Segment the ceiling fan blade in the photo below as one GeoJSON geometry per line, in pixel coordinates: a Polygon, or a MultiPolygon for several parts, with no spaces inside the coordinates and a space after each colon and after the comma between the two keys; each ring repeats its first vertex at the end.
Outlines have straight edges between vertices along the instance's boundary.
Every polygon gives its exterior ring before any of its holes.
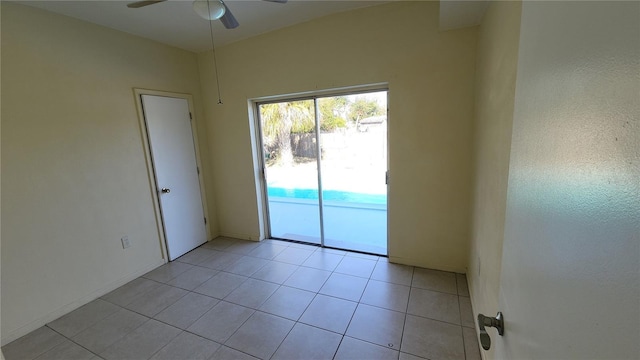
{"type": "Polygon", "coordinates": [[[146,0],[144,1],[139,1],[127,4],[127,7],[132,8],[140,8],[146,6],[151,5],[162,2],[167,1],[165,0],[146,0]]]}
{"type": "Polygon", "coordinates": [[[263,0],[266,1],[280,3],[287,3],[287,0],[263,0]]]}
{"type": "Polygon", "coordinates": [[[224,15],[220,18],[220,20],[225,27],[225,28],[229,29],[233,29],[239,26],[238,22],[231,12],[227,5],[223,2],[224,8],[225,6],[225,11],[224,15]]]}

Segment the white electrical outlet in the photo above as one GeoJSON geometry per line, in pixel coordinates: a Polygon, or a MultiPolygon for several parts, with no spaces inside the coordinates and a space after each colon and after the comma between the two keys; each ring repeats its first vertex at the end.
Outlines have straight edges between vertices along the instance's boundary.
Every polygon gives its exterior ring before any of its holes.
{"type": "Polygon", "coordinates": [[[122,245],[123,249],[129,248],[131,246],[130,241],[128,237],[129,236],[125,236],[121,238],[122,245]]]}

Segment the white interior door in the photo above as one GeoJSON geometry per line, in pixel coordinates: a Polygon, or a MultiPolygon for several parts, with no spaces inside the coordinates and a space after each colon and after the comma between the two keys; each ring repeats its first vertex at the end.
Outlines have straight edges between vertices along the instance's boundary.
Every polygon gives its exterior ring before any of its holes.
{"type": "Polygon", "coordinates": [[[640,6],[638,2],[523,2],[519,60],[511,152],[499,305],[505,320],[504,337],[497,337],[494,329],[489,330],[497,359],[637,359],[640,355],[640,156],[640,137],[638,115],[638,62],[640,58],[639,23],[640,6]]]}
{"type": "Polygon", "coordinates": [[[198,171],[188,101],[184,99],[149,95],[141,95],[155,174],[169,260],[173,260],[191,250],[206,242],[206,228],[198,175],[198,171]]]}

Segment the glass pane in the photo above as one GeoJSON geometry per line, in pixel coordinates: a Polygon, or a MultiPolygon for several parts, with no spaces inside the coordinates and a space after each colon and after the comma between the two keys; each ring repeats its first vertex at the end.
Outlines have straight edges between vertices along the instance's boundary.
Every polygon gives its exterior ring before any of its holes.
{"type": "Polygon", "coordinates": [[[318,189],[317,158],[314,100],[306,100],[259,105],[265,159],[270,229],[272,237],[320,244],[320,227],[318,189]]]}
{"type": "Polygon", "coordinates": [[[320,118],[321,167],[323,202],[324,243],[326,246],[387,255],[387,192],[386,181],[387,159],[387,91],[322,98],[318,99],[320,118]]]}

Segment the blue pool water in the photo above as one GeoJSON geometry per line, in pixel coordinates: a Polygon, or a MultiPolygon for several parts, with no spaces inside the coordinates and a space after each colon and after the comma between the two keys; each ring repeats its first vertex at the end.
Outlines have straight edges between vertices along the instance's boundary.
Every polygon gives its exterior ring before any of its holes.
{"type": "MultiPolygon", "coordinates": [[[[383,194],[371,194],[333,190],[323,190],[323,201],[338,201],[354,203],[377,204],[383,205],[387,203],[387,197],[383,194]]],[[[290,189],[275,187],[268,187],[268,197],[275,197],[305,199],[318,200],[318,191],[315,189],[290,189]]]]}

